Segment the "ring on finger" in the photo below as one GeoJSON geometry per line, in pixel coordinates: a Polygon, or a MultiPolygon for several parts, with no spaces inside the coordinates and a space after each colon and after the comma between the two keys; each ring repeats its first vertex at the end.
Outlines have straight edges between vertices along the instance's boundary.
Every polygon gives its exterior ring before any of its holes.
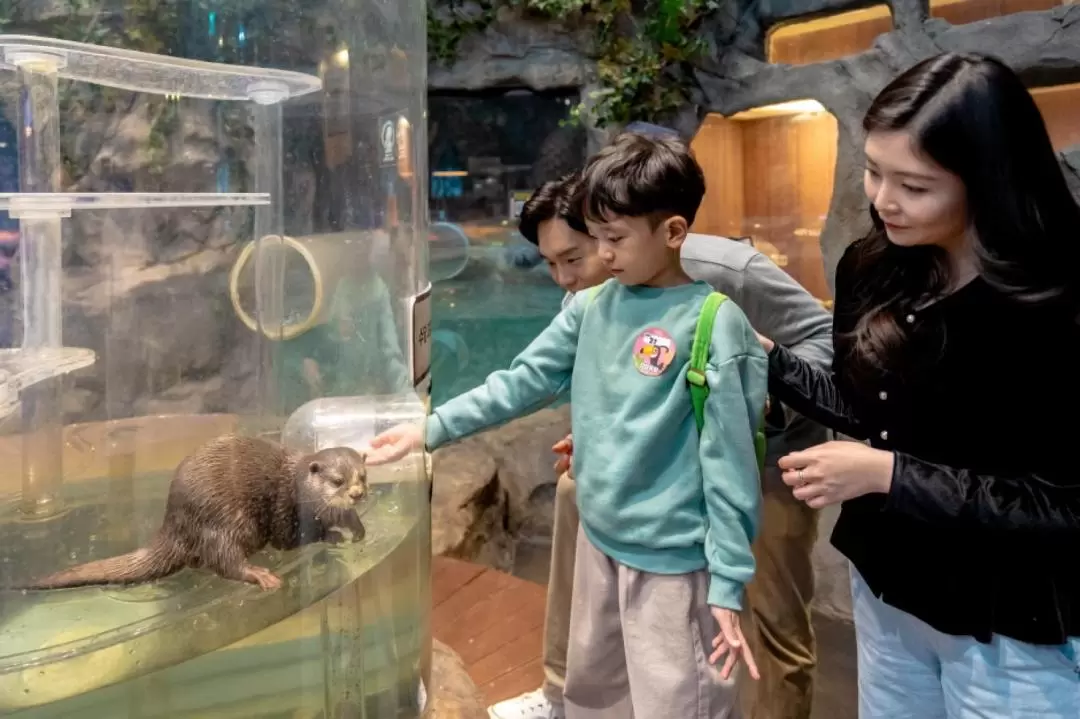
{"type": "Polygon", "coordinates": [[[805,486],[807,483],[804,477],[804,470],[801,468],[797,470],[797,476],[798,486],[801,487],[805,486]]]}

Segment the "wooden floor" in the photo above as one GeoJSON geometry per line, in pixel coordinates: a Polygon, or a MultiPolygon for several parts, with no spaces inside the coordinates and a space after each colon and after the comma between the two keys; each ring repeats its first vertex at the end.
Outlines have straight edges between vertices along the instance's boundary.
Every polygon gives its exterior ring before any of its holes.
{"type": "MultiPolygon", "coordinates": [[[[433,635],[461,656],[471,676],[490,704],[540,687],[543,680],[542,661],[542,628],[546,595],[545,586],[481,566],[437,556],[433,561],[433,635]]],[[[854,633],[851,624],[814,615],[819,657],[812,719],[855,719],[857,701],[854,633]]]]}
{"type": "Polygon", "coordinates": [[[543,679],[542,658],[542,636],[546,591],[543,586],[485,567],[445,557],[434,557],[433,562],[432,589],[433,599],[432,633],[435,638],[447,645],[460,655],[470,675],[490,704],[540,687],[543,679]]]}

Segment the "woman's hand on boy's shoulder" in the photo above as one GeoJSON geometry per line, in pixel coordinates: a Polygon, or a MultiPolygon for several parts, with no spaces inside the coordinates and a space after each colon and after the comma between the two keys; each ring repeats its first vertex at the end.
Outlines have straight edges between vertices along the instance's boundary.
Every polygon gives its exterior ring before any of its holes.
{"type": "Polygon", "coordinates": [[[405,423],[391,428],[374,437],[369,444],[370,448],[366,454],[366,464],[371,465],[377,465],[389,463],[403,458],[408,454],[423,447],[423,428],[421,424],[405,423]]]}
{"type": "Polygon", "coordinates": [[[741,629],[739,612],[735,610],[711,606],[711,612],[719,626],[719,631],[712,643],[713,651],[709,657],[710,664],[715,664],[724,656],[724,663],[721,669],[721,675],[725,680],[729,677],[740,659],[744,662],[751,677],[755,680],[760,679],[760,673],[741,629]]]}

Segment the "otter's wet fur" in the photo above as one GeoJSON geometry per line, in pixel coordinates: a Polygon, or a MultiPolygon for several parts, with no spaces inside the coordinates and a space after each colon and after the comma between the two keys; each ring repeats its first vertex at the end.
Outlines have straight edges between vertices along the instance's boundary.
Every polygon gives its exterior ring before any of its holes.
{"type": "Polygon", "coordinates": [[[55,589],[93,585],[141,583],[170,575],[186,567],[207,569],[225,578],[257,584],[266,591],[281,586],[281,579],[267,569],[250,564],[247,558],[267,545],[284,551],[318,541],[359,541],[366,533],[353,504],[367,494],[365,456],[349,448],[329,448],[309,455],[288,452],[276,444],[252,438],[227,436],[211,440],[183,460],[176,470],[170,485],[162,526],[148,546],[120,556],[86,563],[34,580],[21,589],[55,589]]]}

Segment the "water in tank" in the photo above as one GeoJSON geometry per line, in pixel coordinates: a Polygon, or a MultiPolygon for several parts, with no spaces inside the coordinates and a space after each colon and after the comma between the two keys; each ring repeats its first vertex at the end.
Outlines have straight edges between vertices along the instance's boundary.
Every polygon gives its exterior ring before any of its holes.
{"type": "Polygon", "coordinates": [[[11,4],[0,20],[0,179],[0,239],[0,717],[45,718],[422,717],[430,678],[430,469],[424,454],[368,471],[366,493],[331,489],[334,505],[364,529],[316,536],[298,529],[323,517],[301,485],[317,467],[303,457],[333,446],[360,450],[382,428],[426,414],[430,342],[425,124],[425,7],[422,0],[66,0],[11,4]],[[218,457],[198,487],[238,481],[235,466],[258,476],[230,495],[169,494],[178,475],[193,471],[194,457],[218,457]],[[154,546],[169,506],[171,537],[184,536],[184,566],[157,579],[141,548],[154,546]],[[42,578],[86,563],[133,553],[91,576],[97,584],[41,590],[42,578]],[[255,538],[291,531],[299,546],[237,547],[239,527],[255,538]],[[226,534],[234,560],[208,559],[191,547],[219,546],[226,534]],[[251,504],[216,505],[240,495],[251,504]],[[261,463],[239,461],[246,451],[261,463]]]}

